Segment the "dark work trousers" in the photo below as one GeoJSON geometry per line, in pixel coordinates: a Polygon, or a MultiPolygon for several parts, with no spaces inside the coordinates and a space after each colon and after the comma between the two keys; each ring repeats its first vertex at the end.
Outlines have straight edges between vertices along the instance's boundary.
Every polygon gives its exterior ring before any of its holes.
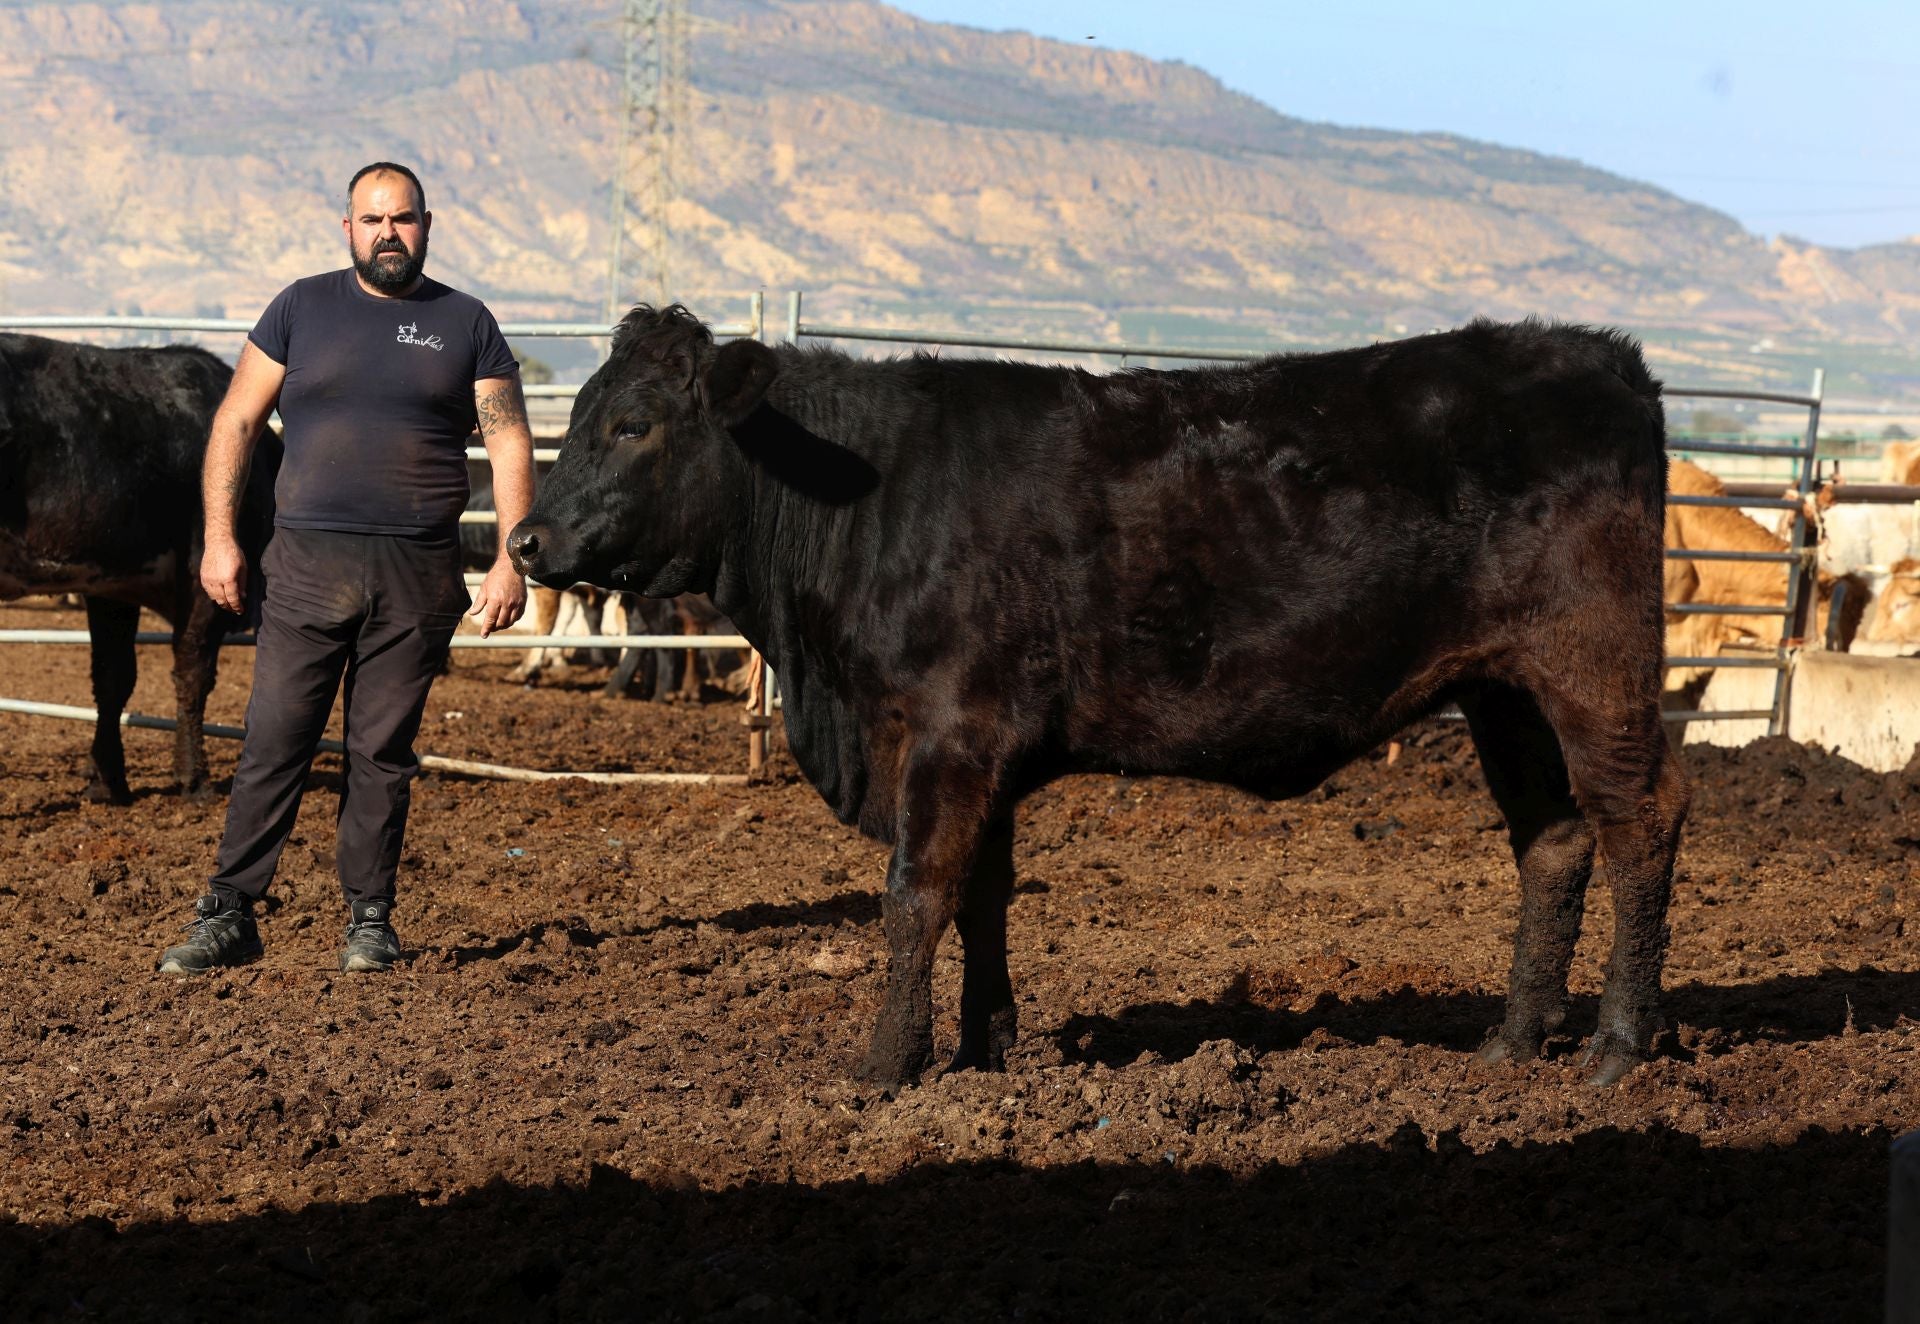
{"type": "Polygon", "coordinates": [[[455,535],[398,536],[277,528],[262,561],[264,588],[246,735],[235,773],[225,829],[210,890],[224,900],[250,902],[263,897],[294,824],[314,755],[344,675],[345,775],[340,795],[335,859],[347,901],[391,901],[417,762],[412,748],[432,681],[442,665],[461,616],[469,604],[455,535]]]}

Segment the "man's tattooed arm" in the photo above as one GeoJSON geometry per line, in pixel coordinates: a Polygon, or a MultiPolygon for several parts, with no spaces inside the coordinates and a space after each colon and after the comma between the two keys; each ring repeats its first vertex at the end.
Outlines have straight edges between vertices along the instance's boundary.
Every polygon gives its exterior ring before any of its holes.
{"type": "Polygon", "coordinates": [[[489,440],[516,427],[525,430],[528,422],[521,386],[517,377],[477,382],[475,403],[479,426],[483,439],[489,440]]]}
{"type": "Polygon", "coordinates": [[[525,518],[532,502],[534,484],[531,435],[520,380],[515,376],[485,379],[475,383],[475,409],[493,474],[493,486],[499,534],[499,563],[506,564],[505,540],[516,524],[525,518]]]}

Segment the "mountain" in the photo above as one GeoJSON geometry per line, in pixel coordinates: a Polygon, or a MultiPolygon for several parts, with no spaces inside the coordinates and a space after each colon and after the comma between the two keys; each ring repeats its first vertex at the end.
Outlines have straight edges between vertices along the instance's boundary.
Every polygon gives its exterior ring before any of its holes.
{"type": "MultiPolygon", "coordinates": [[[[1190,67],[1120,52],[925,22],[868,0],[695,0],[668,249],[670,291],[713,318],[739,317],[747,291],[804,288],[817,318],[1222,343],[1338,344],[1453,323],[1472,315],[1541,315],[1625,324],[1674,362],[1765,380],[1822,359],[1854,364],[1863,388],[1919,395],[1920,241],[1841,251],[1751,235],[1730,218],[1659,189],[1566,160],[1446,135],[1381,132],[1294,120],[1190,67]]],[[[0,3],[0,309],[19,312],[178,311],[251,316],[288,279],[341,262],[338,218],[346,176],[367,160],[386,156],[416,165],[436,216],[432,270],[512,316],[600,317],[605,307],[609,185],[618,151],[619,7],[610,0],[173,0],[165,5],[0,3]]]]}

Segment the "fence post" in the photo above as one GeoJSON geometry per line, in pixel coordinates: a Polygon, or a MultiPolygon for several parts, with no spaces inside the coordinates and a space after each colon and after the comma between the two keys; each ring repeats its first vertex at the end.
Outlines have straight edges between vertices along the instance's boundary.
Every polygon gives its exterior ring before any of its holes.
{"type": "Polygon", "coordinates": [[[769,731],[771,725],[770,700],[771,672],[761,654],[755,651],[750,654],[746,709],[741,719],[749,733],[748,779],[755,782],[764,775],[769,731]]]}
{"type": "Polygon", "coordinates": [[[1781,641],[1776,654],[1779,662],[1768,735],[1783,735],[1787,730],[1790,695],[1789,649],[1806,636],[1805,621],[1811,617],[1817,598],[1816,582],[1808,546],[1809,521],[1806,507],[1812,495],[1817,468],[1818,430],[1824,384],[1824,368],[1814,369],[1805,439],[1800,452],[1795,488],[1797,500],[1788,550],[1798,558],[1788,568],[1781,641]]]}

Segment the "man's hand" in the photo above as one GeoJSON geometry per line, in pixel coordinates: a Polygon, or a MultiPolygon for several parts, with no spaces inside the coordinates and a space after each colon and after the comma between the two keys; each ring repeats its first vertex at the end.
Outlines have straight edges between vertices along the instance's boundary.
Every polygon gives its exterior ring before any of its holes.
{"type": "Polygon", "coordinates": [[[509,628],[520,619],[525,609],[527,597],[523,576],[508,562],[502,561],[494,564],[487,574],[476,595],[469,616],[478,622],[483,639],[495,631],[509,628]]]}
{"type": "Polygon", "coordinates": [[[204,591],[215,604],[227,611],[239,615],[244,607],[247,570],[246,557],[237,544],[229,541],[210,544],[204,549],[200,569],[200,577],[204,591]]]}

